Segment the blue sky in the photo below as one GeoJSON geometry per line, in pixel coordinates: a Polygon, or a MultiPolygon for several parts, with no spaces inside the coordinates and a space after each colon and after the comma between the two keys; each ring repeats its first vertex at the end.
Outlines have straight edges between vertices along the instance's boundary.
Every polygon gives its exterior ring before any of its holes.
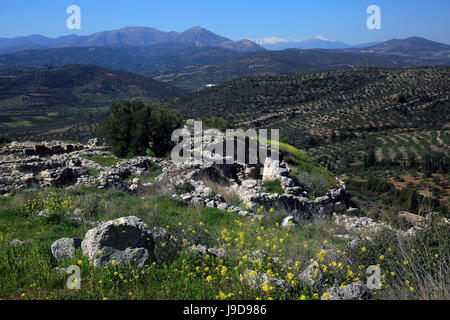
{"type": "Polygon", "coordinates": [[[2,0],[0,6],[0,37],[11,37],[38,33],[52,37],[75,33],[81,35],[128,26],[149,26],[165,31],[181,31],[197,25],[234,40],[250,38],[280,37],[290,39],[302,39],[317,35],[336,40],[353,44],[415,36],[420,36],[433,40],[450,44],[450,0],[273,0],[124,0],[2,0]],[[66,8],[73,4],[79,5],[82,15],[81,30],[67,30],[66,25],[66,8]],[[366,8],[373,3],[381,8],[382,30],[368,30],[366,26],[367,17],[366,8]]]}

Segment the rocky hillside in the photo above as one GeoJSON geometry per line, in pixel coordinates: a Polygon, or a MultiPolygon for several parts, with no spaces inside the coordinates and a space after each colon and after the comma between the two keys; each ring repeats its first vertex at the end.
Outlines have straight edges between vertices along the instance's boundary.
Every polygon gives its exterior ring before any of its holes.
{"type": "MultiPolygon", "coordinates": [[[[336,185],[328,184],[332,188],[312,201],[305,184],[301,185],[292,173],[288,163],[276,161],[267,157],[263,165],[249,165],[236,163],[232,165],[218,165],[208,162],[202,167],[191,161],[179,163],[157,158],[141,157],[120,161],[107,152],[105,147],[96,145],[96,139],[92,139],[89,145],[76,145],[66,144],[55,141],[38,144],[29,142],[25,143],[14,142],[8,147],[2,149],[0,185],[1,193],[7,194],[16,189],[40,187],[59,187],[84,186],[138,193],[140,188],[148,186],[153,183],[141,184],[139,177],[150,173],[151,169],[163,170],[155,181],[164,181],[164,187],[183,200],[196,205],[204,205],[247,216],[253,214],[247,210],[257,210],[262,206],[286,210],[294,214],[299,218],[310,218],[317,215],[330,215],[333,211],[345,209],[344,198],[346,188],[335,180],[336,185]],[[226,202],[225,198],[204,183],[223,184],[224,192],[235,193],[242,208],[226,202]],[[278,182],[280,191],[270,193],[264,183],[268,181],[278,182]],[[101,165],[101,159],[112,159],[117,159],[112,167],[101,165]],[[176,195],[177,190],[190,191],[176,195]]],[[[328,176],[324,176],[324,181],[328,181],[328,176]]],[[[285,153],[285,158],[290,155],[285,153]]]]}
{"type": "Polygon", "coordinates": [[[0,176],[2,195],[0,199],[0,267],[7,272],[0,273],[0,298],[53,299],[256,299],[345,300],[403,297],[412,299],[428,294],[445,298],[448,278],[448,246],[449,225],[447,220],[402,213],[412,224],[405,230],[360,215],[358,208],[347,208],[345,185],[341,183],[315,199],[311,198],[308,190],[299,185],[286,161],[280,163],[267,159],[261,168],[238,164],[201,166],[191,162],[179,162],[149,157],[117,159],[94,139],[86,145],[76,145],[55,141],[40,143],[13,143],[1,149],[0,176]],[[367,281],[366,266],[377,264],[384,270],[385,277],[374,287],[367,281]],[[428,250],[420,250],[415,244],[426,236],[434,239],[428,250]],[[23,276],[39,270],[46,270],[38,279],[23,276]],[[80,277],[66,281],[75,268],[80,268],[80,277]],[[424,278],[410,278],[420,265],[424,278]],[[412,257],[404,254],[412,250],[419,255],[412,257]],[[434,224],[437,229],[430,235],[429,226],[434,224]],[[431,288],[425,286],[432,278],[435,283],[431,288]],[[393,293],[389,287],[400,283],[393,293]],[[437,265],[443,272],[433,273],[437,265]]]}

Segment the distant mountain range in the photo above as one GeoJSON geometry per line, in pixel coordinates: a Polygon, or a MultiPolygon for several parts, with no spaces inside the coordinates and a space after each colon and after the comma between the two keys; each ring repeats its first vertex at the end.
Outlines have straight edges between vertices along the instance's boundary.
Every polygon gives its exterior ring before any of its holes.
{"type": "Polygon", "coordinates": [[[360,48],[350,48],[340,50],[343,52],[358,52],[364,54],[373,54],[377,55],[395,57],[400,59],[406,63],[413,65],[450,65],[450,45],[432,41],[419,37],[412,37],[404,39],[394,39],[360,48]]]}
{"type": "Polygon", "coordinates": [[[162,75],[184,72],[220,62],[224,60],[240,56],[243,53],[219,47],[200,47],[190,44],[172,44],[162,43],[146,47],[138,47],[127,45],[112,45],[100,47],[81,47],[57,48],[38,50],[27,50],[0,56],[0,69],[7,69],[11,67],[19,67],[23,66],[41,68],[48,68],[58,66],[79,64],[80,65],[95,65],[107,68],[131,72],[151,77],[162,75]]]}
{"type": "Polygon", "coordinates": [[[105,68],[135,73],[174,85],[183,89],[194,90],[210,84],[218,84],[225,81],[245,76],[276,75],[288,75],[337,69],[360,67],[374,67],[397,68],[430,65],[450,65],[450,46],[418,37],[403,39],[395,39],[379,43],[368,43],[353,47],[318,36],[302,41],[273,38],[258,40],[258,44],[250,40],[233,41],[197,26],[181,33],[175,32],[165,32],[146,27],[127,27],[117,30],[100,32],[87,36],[69,36],[53,39],[38,35],[9,39],[0,39],[0,50],[15,50],[22,46],[34,46],[39,48],[31,49],[0,55],[0,70],[16,67],[48,68],[67,65],[95,65],[105,68]],[[301,46],[308,49],[265,50],[261,45],[281,49],[286,46],[301,46]]]}
{"type": "Polygon", "coordinates": [[[412,53],[416,53],[420,51],[429,51],[448,50],[449,45],[444,44],[417,37],[412,37],[404,39],[394,39],[383,42],[382,41],[365,43],[356,45],[352,45],[345,43],[327,39],[327,38],[320,36],[315,36],[311,38],[299,40],[274,37],[259,39],[253,39],[253,41],[268,50],[283,50],[291,48],[304,49],[364,49],[368,52],[385,53],[402,55],[406,52],[412,53]]]}
{"type": "Polygon", "coordinates": [[[283,50],[291,48],[304,49],[334,49],[351,48],[352,46],[348,44],[332,40],[327,39],[321,36],[316,36],[306,39],[298,40],[292,39],[292,40],[281,38],[273,37],[261,39],[254,39],[253,41],[268,50],[283,50]]]}
{"type": "Polygon", "coordinates": [[[130,45],[138,47],[144,47],[161,43],[165,43],[190,44],[201,47],[206,46],[221,47],[237,51],[246,52],[265,50],[255,43],[249,40],[233,41],[200,27],[193,27],[181,33],[177,32],[166,32],[148,27],[126,27],[118,30],[104,31],[85,36],[70,35],[57,38],[50,38],[40,35],[35,35],[12,38],[0,38],[0,53],[10,53],[24,50],[37,49],[43,49],[69,47],[97,47],[111,45],[130,45]]]}
{"type": "Polygon", "coordinates": [[[394,39],[371,46],[366,47],[365,49],[370,52],[370,51],[380,53],[396,53],[400,55],[403,54],[409,54],[421,52],[448,50],[450,49],[450,45],[444,44],[437,42],[432,41],[419,37],[412,37],[405,39],[394,39]]]}
{"type": "Polygon", "coordinates": [[[150,27],[126,27],[116,30],[104,31],[85,36],[69,35],[56,38],[49,38],[39,34],[9,38],[0,38],[0,54],[11,53],[24,50],[58,48],[77,47],[98,47],[114,45],[128,45],[138,47],[146,47],[157,44],[188,44],[200,47],[219,47],[240,52],[255,52],[265,50],[306,49],[357,49],[368,48],[382,44],[380,48],[392,49],[396,48],[400,51],[422,49],[428,50],[431,46],[439,50],[446,49],[448,45],[416,37],[401,40],[395,39],[384,42],[372,42],[355,45],[328,39],[319,35],[310,38],[298,40],[275,37],[269,37],[261,39],[246,39],[235,41],[212,32],[197,25],[183,32],[166,32],[150,27]]]}

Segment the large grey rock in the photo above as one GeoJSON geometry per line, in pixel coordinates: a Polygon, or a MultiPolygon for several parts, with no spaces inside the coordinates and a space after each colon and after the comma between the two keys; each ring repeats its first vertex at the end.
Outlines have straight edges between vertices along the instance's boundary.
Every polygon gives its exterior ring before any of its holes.
{"type": "Polygon", "coordinates": [[[367,293],[367,286],[361,281],[357,281],[347,285],[340,289],[340,293],[344,300],[349,300],[361,298],[367,293]]]}
{"type": "Polygon", "coordinates": [[[309,287],[314,288],[318,287],[321,283],[323,276],[319,268],[319,265],[317,261],[313,261],[303,272],[298,275],[299,280],[306,284],[309,287]]]}
{"type": "Polygon", "coordinates": [[[207,208],[208,207],[213,208],[217,205],[216,204],[214,200],[210,200],[210,201],[206,203],[207,208]]]}
{"type": "Polygon", "coordinates": [[[265,160],[263,171],[263,181],[267,181],[276,180],[279,174],[280,170],[280,163],[278,160],[274,160],[268,157],[265,160]]]}
{"type": "Polygon", "coordinates": [[[113,259],[117,265],[122,264],[133,264],[139,266],[143,266],[155,261],[154,250],[155,243],[154,242],[153,230],[146,226],[144,222],[135,216],[129,216],[120,218],[102,223],[95,228],[89,230],[86,234],[81,246],[84,254],[92,261],[95,267],[99,267],[111,264],[113,259]]]}
{"type": "Polygon", "coordinates": [[[217,205],[218,210],[219,209],[225,211],[227,210],[229,206],[228,205],[226,202],[223,202],[217,205]]]}
{"type": "Polygon", "coordinates": [[[350,231],[354,231],[358,232],[365,231],[380,231],[387,227],[384,223],[375,222],[371,218],[365,217],[352,217],[345,215],[338,215],[334,214],[335,223],[341,226],[350,231]]]}
{"type": "Polygon", "coordinates": [[[20,179],[20,181],[24,184],[28,185],[36,182],[36,177],[34,173],[30,173],[23,175],[20,179]]]}
{"type": "Polygon", "coordinates": [[[76,180],[79,174],[78,171],[71,168],[66,167],[62,167],[54,170],[50,170],[50,169],[40,172],[40,176],[43,181],[43,185],[49,187],[61,187],[70,185],[76,182],[76,180]]]}
{"type": "Polygon", "coordinates": [[[297,226],[298,224],[298,223],[293,216],[289,216],[284,218],[281,225],[282,227],[286,227],[297,226]]]}
{"type": "Polygon", "coordinates": [[[80,247],[81,245],[82,240],[81,239],[71,238],[62,238],[58,240],[57,240],[53,243],[51,247],[51,251],[53,256],[56,260],[61,261],[67,258],[72,257],[75,253],[76,249],[80,247]]]}

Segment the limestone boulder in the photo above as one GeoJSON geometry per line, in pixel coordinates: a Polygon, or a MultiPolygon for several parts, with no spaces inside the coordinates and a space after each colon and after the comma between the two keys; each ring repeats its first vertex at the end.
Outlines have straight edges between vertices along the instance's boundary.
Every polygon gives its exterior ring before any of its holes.
{"type": "Polygon", "coordinates": [[[93,263],[95,267],[100,267],[114,263],[118,265],[123,264],[133,264],[141,267],[156,260],[154,254],[155,242],[153,232],[143,221],[134,216],[120,218],[102,223],[87,232],[81,245],[83,252],[93,263]]]}
{"type": "Polygon", "coordinates": [[[71,238],[62,238],[57,240],[52,244],[51,249],[52,254],[55,259],[60,262],[61,261],[67,258],[73,257],[75,253],[76,249],[78,249],[81,245],[82,240],[81,239],[71,238]]]}

